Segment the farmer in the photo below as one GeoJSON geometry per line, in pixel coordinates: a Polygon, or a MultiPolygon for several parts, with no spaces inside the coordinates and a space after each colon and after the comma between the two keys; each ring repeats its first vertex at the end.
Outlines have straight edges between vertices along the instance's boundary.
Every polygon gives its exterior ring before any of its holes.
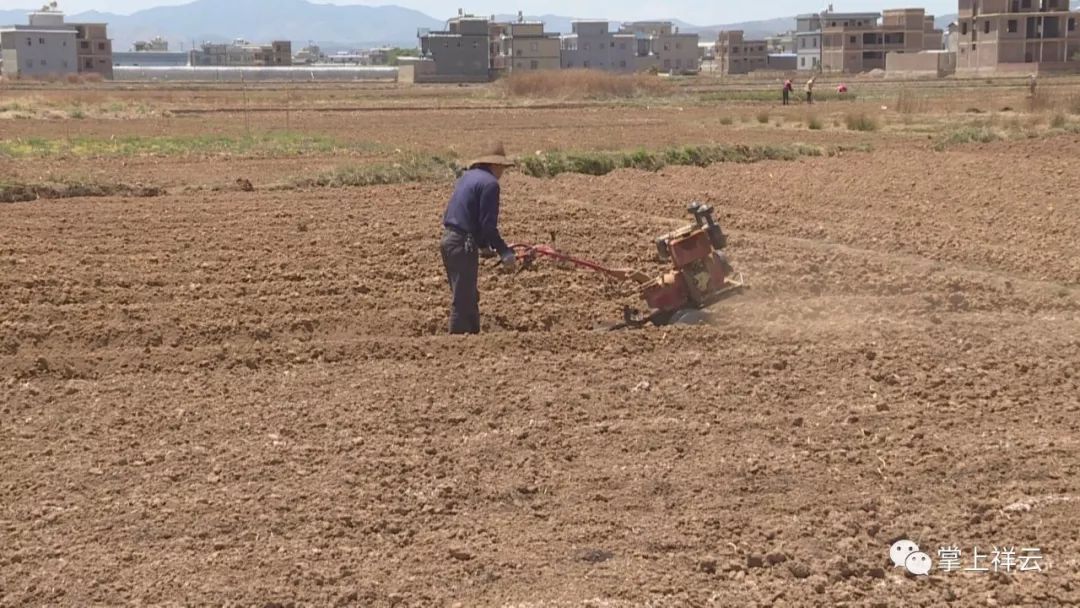
{"type": "Polygon", "coordinates": [[[515,254],[501,237],[498,227],[500,200],[499,180],[507,167],[512,167],[515,163],[508,158],[502,143],[490,146],[484,155],[471,162],[467,171],[460,177],[444,214],[443,223],[445,231],[441,241],[441,254],[452,294],[449,328],[451,334],[478,334],[480,330],[479,295],[478,287],[479,253],[481,249],[492,249],[499,255],[504,270],[511,271],[516,267],[515,254]]]}
{"type": "Polygon", "coordinates": [[[807,82],[804,89],[806,96],[806,104],[813,104],[813,87],[815,82],[816,76],[812,76],[807,82]]]}
{"type": "Polygon", "coordinates": [[[790,101],[790,96],[793,91],[793,84],[791,79],[787,79],[784,83],[783,90],[783,105],[789,105],[790,101]]]}
{"type": "Polygon", "coordinates": [[[848,91],[848,88],[846,84],[840,83],[837,88],[837,93],[840,98],[846,97],[845,96],[848,91]]]}

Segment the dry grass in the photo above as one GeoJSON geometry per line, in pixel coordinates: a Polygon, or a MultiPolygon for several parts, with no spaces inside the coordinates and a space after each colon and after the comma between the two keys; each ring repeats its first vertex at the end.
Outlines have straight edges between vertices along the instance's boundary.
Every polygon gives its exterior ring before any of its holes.
{"type": "Polygon", "coordinates": [[[1034,97],[1028,98],[1029,110],[1034,112],[1058,114],[1065,113],[1080,115],[1080,94],[1072,91],[1063,92],[1039,90],[1034,97]]]}
{"type": "Polygon", "coordinates": [[[641,96],[669,94],[674,90],[668,82],[647,74],[616,74],[595,70],[561,70],[529,72],[513,74],[503,81],[507,94],[518,97],[532,97],[570,99],[597,99],[628,98],[641,96]]]}

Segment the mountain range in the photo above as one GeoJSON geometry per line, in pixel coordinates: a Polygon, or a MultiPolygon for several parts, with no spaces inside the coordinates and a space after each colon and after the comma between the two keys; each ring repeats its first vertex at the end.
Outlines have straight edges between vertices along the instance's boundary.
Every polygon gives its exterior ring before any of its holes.
{"type": "MultiPolygon", "coordinates": [[[[262,42],[278,39],[292,40],[296,49],[313,41],[329,51],[385,45],[412,47],[417,45],[417,29],[442,29],[446,22],[415,10],[394,6],[375,6],[318,4],[304,0],[197,0],[185,5],[156,7],[125,15],[93,11],[70,15],[67,20],[74,22],[106,22],[116,50],[129,50],[136,40],[147,40],[159,35],[169,40],[171,50],[182,50],[204,41],[227,41],[238,38],[262,42]]],[[[743,29],[748,38],[760,38],[795,29],[795,21],[792,17],[720,25],[700,26],[669,18],[683,32],[700,34],[703,40],[714,40],[721,30],[743,29]]],[[[563,33],[571,32],[571,17],[552,15],[537,15],[526,18],[544,20],[547,31],[563,33]]],[[[0,24],[25,23],[27,10],[0,10],[0,24]]],[[[958,17],[954,14],[937,16],[936,23],[943,28],[958,17]]],[[[518,15],[495,15],[498,20],[514,20],[518,15]]],[[[1080,7],[1080,0],[1073,0],[1074,8],[1080,7]]]]}

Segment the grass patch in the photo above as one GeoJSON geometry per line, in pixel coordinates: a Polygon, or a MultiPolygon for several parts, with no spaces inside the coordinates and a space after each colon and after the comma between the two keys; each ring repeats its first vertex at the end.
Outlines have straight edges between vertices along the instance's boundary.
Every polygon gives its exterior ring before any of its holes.
{"type": "Polygon", "coordinates": [[[953,131],[939,138],[934,145],[934,149],[940,151],[952,146],[974,143],[988,143],[1004,139],[1001,133],[987,126],[968,126],[953,131]]]}
{"type": "Polygon", "coordinates": [[[824,128],[824,124],[818,116],[814,115],[809,117],[807,121],[808,128],[811,130],[821,130],[824,128]]]}
{"type": "Polygon", "coordinates": [[[756,116],[756,120],[761,124],[768,124],[770,117],[769,112],[761,111],[756,116]]]}
{"type": "Polygon", "coordinates": [[[733,118],[729,116],[725,116],[720,119],[720,124],[722,125],[729,126],[733,124],[734,123],[734,119],[733,118]]]}
{"type": "Polygon", "coordinates": [[[67,139],[21,138],[0,141],[0,156],[14,159],[37,158],[95,158],[149,156],[171,157],[180,156],[249,156],[266,157],[293,156],[361,149],[371,149],[371,145],[344,144],[328,137],[286,133],[270,133],[259,135],[235,137],[223,136],[169,136],[102,138],[80,137],[67,139]]]}
{"type": "Polygon", "coordinates": [[[1051,118],[1050,123],[1050,127],[1054,129],[1062,129],[1066,127],[1067,123],[1067,119],[1065,115],[1061,113],[1057,113],[1051,118]]]}
{"type": "Polygon", "coordinates": [[[429,181],[452,180],[460,173],[461,169],[453,158],[434,156],[417,156],[408,157],[398,162],[385,164],[343,166],[313,177],[301,177],[292,179],[283,186],[284,189],[313,187],[356,187],[429,181]]]}
{"type": "Polygon", "coordinates": [[[160,196],[166,193],[161,188],[120,184],[106,184],[83,182],[24,184],[4,181],[0,183],[0,203],[28,202],[40,199],[57,199],[83,197],[95,197],[126,196],[143,198],[160,196]]]}
{"type": "Polygon", "coordinates": [[[599,70],[569,69],[513,73],[502,81],[507,93],[512,96],[569,99],[599,99],[628,98],[672,93],[673,88],[670,83],[653,75],[643,74],[618,74],[599,70]]]}
{"type": "Polygon", "coordinates": [[[863,113],[849,114],[845,117],[846,126],[849,130],[867,132],[876,131],[878,128],[878,123],[871,117],[863,113]]]}
{"type": "Polygon", "coordinates": [[[862,146],[856,147],[848,146],[824,147],[801,144],[782,145],[716,145],[684,146],[655,151],[641,149],[633,151],[548,153],[527,157],[520,162],[520,169],[524,174],[535,177],[552,177],[565,173],[577,173],[591,175],[605,175],[617,169],[633,169],[656,171],[668,166],[697,166],[702,167],[721,162],[751,163],[767,160],[793,160],[803,157],[833,156],[846,151],[864,151],[869,148],[862,146]]]}

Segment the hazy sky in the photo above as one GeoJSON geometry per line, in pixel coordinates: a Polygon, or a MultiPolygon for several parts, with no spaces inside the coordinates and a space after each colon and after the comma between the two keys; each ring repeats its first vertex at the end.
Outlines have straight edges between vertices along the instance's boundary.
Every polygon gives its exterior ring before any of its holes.
{"type": "MultiPolygon", "coordinates": [[[[662,2],[643,2],[608,0],[517,0],[513,2],[502,0],[455,0],[451,2],[427,0],[388,0],[369,2],[313,0],[320,3],[381,5],[394,4],[418,10],[439,19],[444,19],[456,13],[458,6],[476,14],[508,13],[520,10],[534,14],[555,14],[573,17],[602,17],[620,20],[656,17],[672,17],[698,25],[707,25],[788,16],[802,12],[816,12],[824,9],[829,0],[759,0],[755,3],[736,0],[716,0],[709,2],[686,0],[674,0],[662,2]]],[[[898,0],[891,2],[884,0],[832,0],[837,11],[876,10],[924,5],[933,15],[957,12],[958,0],[898,0]]],[[[92,9],[123,14],[129,14],[138,10],[166,4],[186,4],[185,0],[60,0],[59,7],[70,14],[92,9]]],[[[14,9],[35,8],[44,3],[40,0],[0,0],[0,9],[14,9]]]]}

